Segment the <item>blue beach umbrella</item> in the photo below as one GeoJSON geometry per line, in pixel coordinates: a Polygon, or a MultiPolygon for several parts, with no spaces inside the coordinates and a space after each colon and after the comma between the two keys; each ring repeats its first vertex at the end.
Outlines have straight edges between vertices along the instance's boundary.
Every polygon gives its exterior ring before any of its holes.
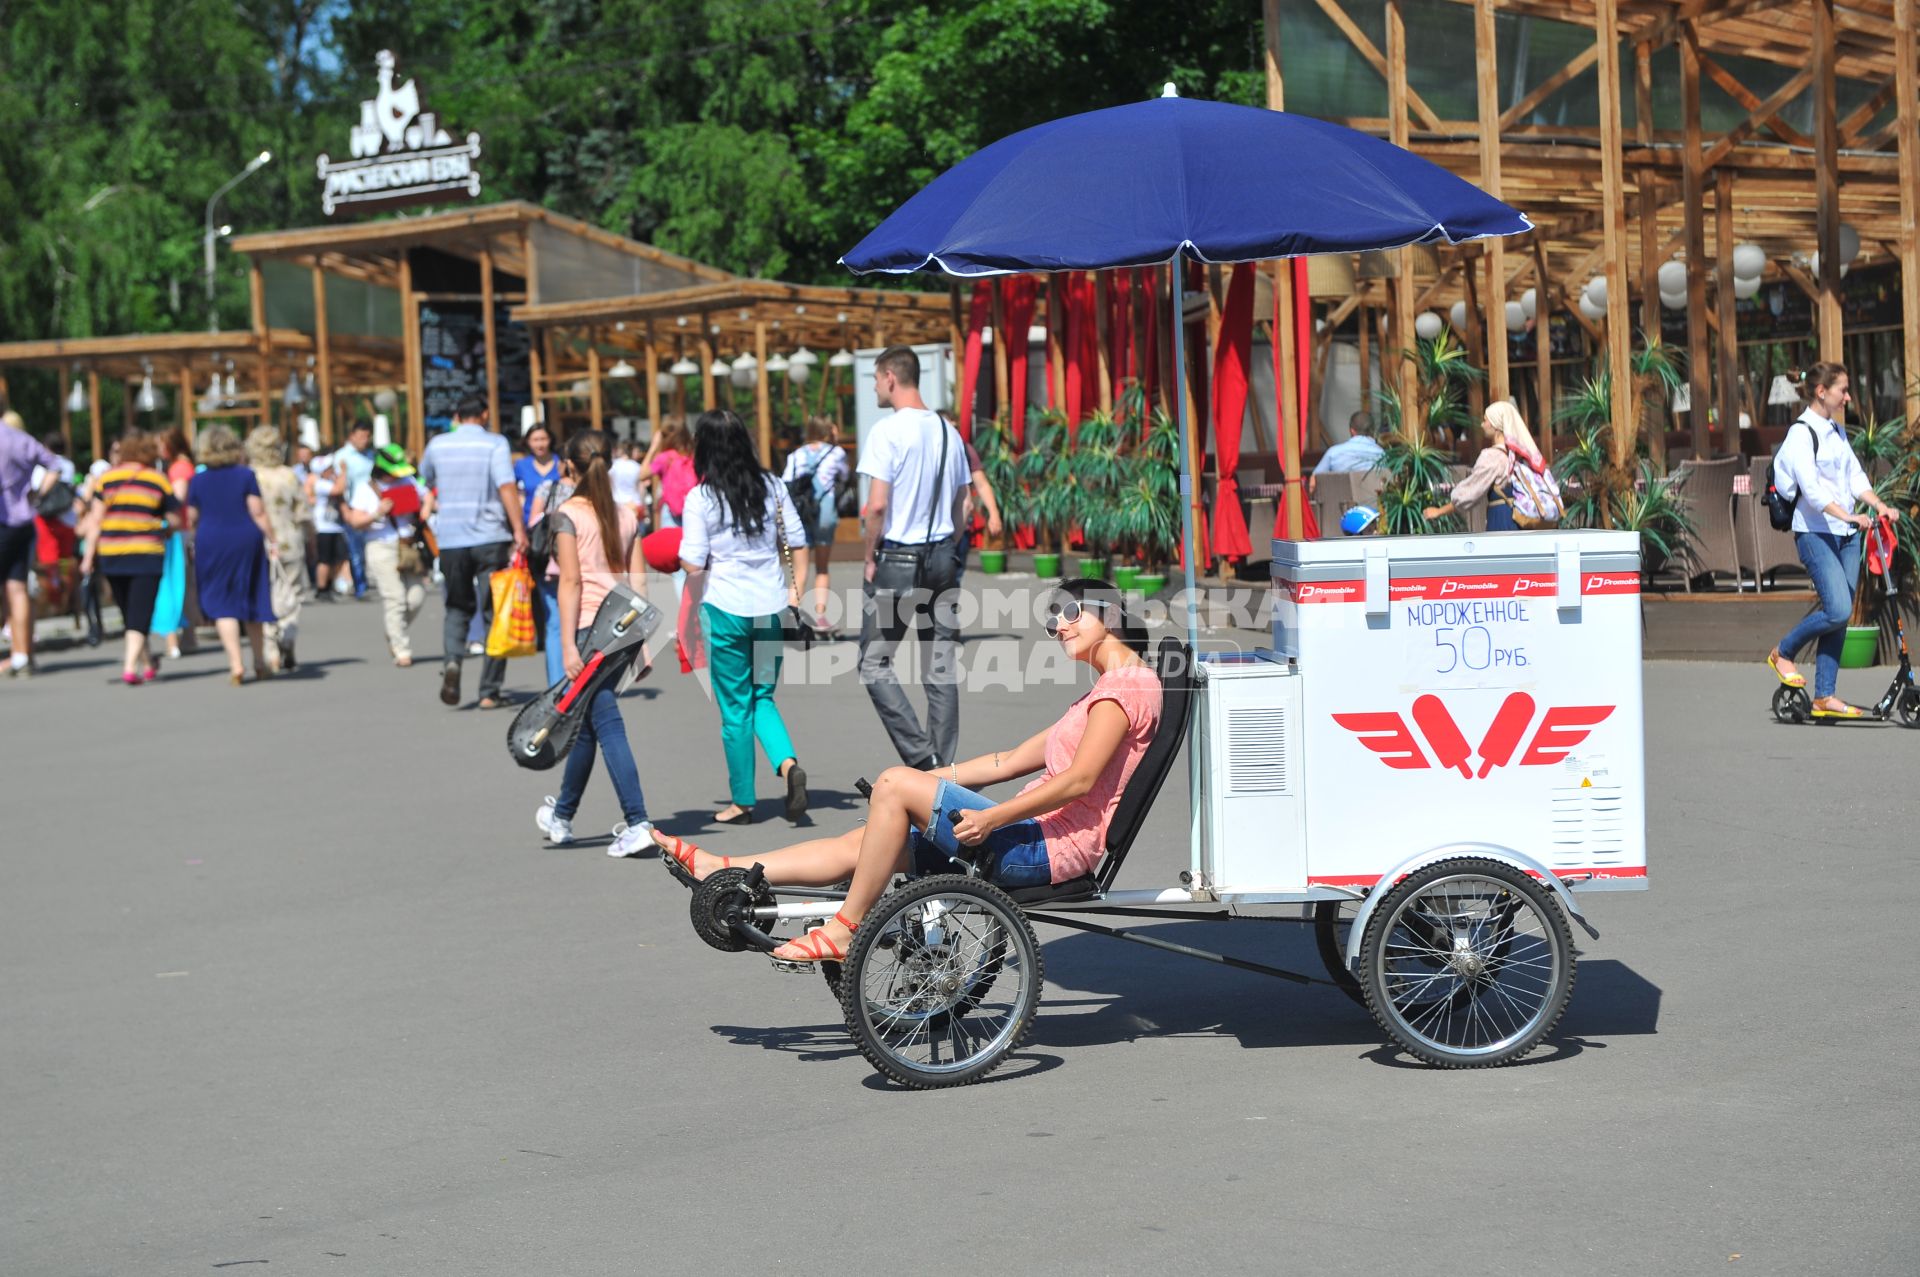
{"type": "MultiPolygon", "coordinates": [[[[1172,96],[1063,118],[1008,136],[963,161],[923,188],[840,260],[856,274],[937,271],[961,277],[1158,265],[1181,257],[1214,264],[1392,248],[1419,243],[1454,243],[1526,232],[1532,226],[1522,214],[1430,162],[1374,137],[1305,116],[1172,96]]],[[[1191,491],[1184,396],[1175,395],[1179,435],[1188,641],[1197,642],[1191,491]]],[[[1181,314],[1181,271],[1173,270],[1173,309],[1181,314]]],[[[1176,385],[1184,380],[1183,343],[1175,342],[1176,385]]]]}

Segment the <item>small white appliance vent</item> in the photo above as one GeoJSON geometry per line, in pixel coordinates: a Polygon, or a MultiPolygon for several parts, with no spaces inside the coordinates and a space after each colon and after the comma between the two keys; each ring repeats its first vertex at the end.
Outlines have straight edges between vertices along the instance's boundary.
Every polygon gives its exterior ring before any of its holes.
{"type": "Polygon", "coordinates": [[[1234,795],[1283,794],[1290,792],[1287,770],[1286,713],[1282,706],[1230,707],[1226,714],[1228,770],[1227,792],[1234,795]]]}

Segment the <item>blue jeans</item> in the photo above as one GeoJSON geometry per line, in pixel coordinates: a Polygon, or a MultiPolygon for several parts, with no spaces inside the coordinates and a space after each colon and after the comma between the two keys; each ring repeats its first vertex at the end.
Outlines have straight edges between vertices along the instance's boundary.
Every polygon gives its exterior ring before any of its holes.
{"type": "Polygon", "coordinates": [[[348,527],[343,527],[344,535],[353,582],[355,598],[364,597],[369,585],[365,557],[365,532],[348,527]]]}
{"type": "Polygon", "coordinates": [[[539,604],[544,610],[544,651],[547,686],[552,687],[564,678],[564,654],[562,648],[560,630],[560,613],[557,595],[557,577],[543,577],[539,584],[539,604]]]}
{"type": "Polygon", "coordinates": [[[1790,660],[1808,641],[1817,639],[1817,661],[1814,695],[1819,699],[1834,695],[1846,629],[1852,610],[1854,592],[1859,578],[1863,538],[1857,534],[1843,537],[1827,532],[1796,532],[1796,548],[1818,594],[1820,604],[1779,641],[1778,651],[1790,660]]]}
{"type": "MultiPolygon", "coordinates": [[[[1050,884],[1052,878],[1045,840],[1037,820],[1030,818],[995,830],[985,839],[985,878],[1003,887],[1020,888],[1050,884]]],[[[953,830],[949,812],[990,809],[997,801],[943,779],[938,785],[928,827],[913,834],[911,841],[913,871],[923,875],[959,872],[950,858],[962,850],[953,830]]],[[[982,848],[965,848],[970,858],[978,856],[982,848]]]]}
{"type": "MultiPolygon", "coordinates": [[[[582,728],[569,753],[554,811],[555,816],[570,821],[575,815],[594,768],[596,749],[606,757],[608,774],[628,825],[648,820],[643,791],[614,690],[619,680],[613,680],[596,693],[588,706],[588,721],[582,728]]],[[[584,647],[590,632],[582,630],[577,641],[584,647]]]]}

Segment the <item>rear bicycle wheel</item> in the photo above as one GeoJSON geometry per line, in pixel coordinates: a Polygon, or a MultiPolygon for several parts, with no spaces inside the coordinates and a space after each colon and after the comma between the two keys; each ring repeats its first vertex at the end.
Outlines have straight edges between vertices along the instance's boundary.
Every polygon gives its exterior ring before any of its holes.
{"type": "Polygon", "coordinates": [[[1396,885],[1370,918],[1362,946],[1360,975],[1369,1008],[1395,1043],[1419,1059],[1446,1068],[1488,1067],[1515,1061],[1533,1050],[1558,1021],[1570,996],[1575,977],[1575,954],[1567,919],[1546,888],[1512,865],[1485,857],[1457,857],[1422,868],[1396,885]]]}

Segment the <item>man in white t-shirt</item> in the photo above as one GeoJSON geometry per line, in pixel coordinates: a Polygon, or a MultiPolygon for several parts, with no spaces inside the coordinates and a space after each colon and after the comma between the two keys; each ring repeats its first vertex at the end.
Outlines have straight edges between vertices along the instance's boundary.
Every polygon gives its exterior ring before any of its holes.
{"type": "Polygon", "coordinates": [[[863,526],[866,554],[860,674],[883,724],[904,763],[923,770],[955,762],[958,741],[959,647],[957,572],[946,544],[954,534],[971,478],[965,446],[956,431],[926,406],[918,391],[920,363],[911,348],[896,345],[877,359],[874,374],[877,405],[894,411],[873,426],[859,451],[859,473],[870,480],[863,526]],[[893,669],[893,656],[920,605],[931,614],[931,643],[925,676],[927,715],[924,728],[893,669]]]}

